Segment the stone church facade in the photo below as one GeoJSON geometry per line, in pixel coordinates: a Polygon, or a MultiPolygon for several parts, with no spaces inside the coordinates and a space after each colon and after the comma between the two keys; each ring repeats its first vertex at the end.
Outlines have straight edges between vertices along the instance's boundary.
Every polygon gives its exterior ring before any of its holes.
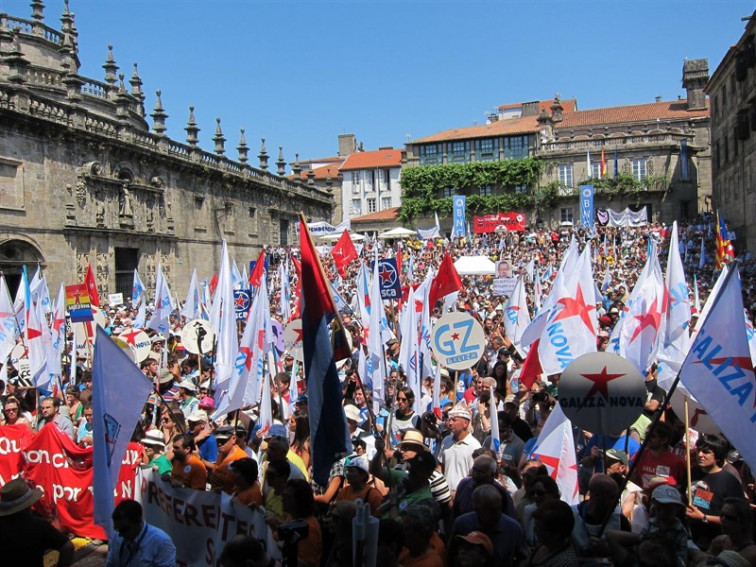
{"type": "Polygon", "coordinates": [[[14,294],[22,267],[43,266],[53,295],[61,281],[67,284],[82,281],[88,264],[92,264],[101,291],[130,293],[134,268],[150,290],[159,263],[173,291],[182,299],[187,290],[193,268],[203,278],[218,269],[221,238],[228,242],[230,254],[241,264],[255,259],[263,246],[296,244],[298,212],[313,221],[329,219],[334,205],[333,196],[326,190],[284,177],[286,164],[280,147],[275,172],[268,171],[269,156],[263,139],[258,155],[259,167],[249,165],[249,149],[242,130],[235,160],[226,156],[225,139],[218,119],[212,154],[198,148],[198,129],[190,108],[186,144],[165,136],[166,115],[158,93],[150,131],[144,106],[143,86],[136,67],[126,81],[109,50],[103,82],[79,76],[78,31],[66,1],[60,31],[44,24],[44,3],[33,1],[31,20],[0,14],[0,266],[14,294]]]}

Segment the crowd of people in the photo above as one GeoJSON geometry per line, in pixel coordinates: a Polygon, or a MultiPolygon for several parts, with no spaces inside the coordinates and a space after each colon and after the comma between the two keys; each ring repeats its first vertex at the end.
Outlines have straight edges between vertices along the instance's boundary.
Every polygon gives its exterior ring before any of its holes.
{"type": "MultiPolygon", "coordinates": [[[[380,521],[376,564],[410,566],[525,565],[554,567],[602,564],[656,566],[716,564],[732,566],[756,565],[752,516],[756,495],[753,473],[723,436],[712,434],[684,437],[685,424],[665,402],[653,365],[645,377],[647,396],[641,417],[620,435],[612,437],[574,428],[581,503],[572,506],[564,502],[553,471],[533,453],[540,431],[558,400],[558,376],[540,376],[529,389],[518,381],[524,358],[505,331],[503,318],[507,298],[493,295],[493,276],[465,276],[451,308],[471,313],[482,325],[487,341],[484,356],[466,371],[441,370],[439,405],[433,408],[433,376],[426,378],[419,393],[410,388],[398,359],[401,341],[397,322],[401,301],[383,303],[394,337],[384,342],[385,383],[380,400],[358,373],[358,353],[367,346],[356,302],[356,279],[361,261],[370,261],[376,245],[381,256],[400,256],[403,286],[418,284],[430,269],[437,269],[443,256],[481,255],[503,262],[526,281],[531,312],[545,300],[561,257],[573,237],[582,245],[589,239],[584,230],[563,229],[483,234],[469,238],[367,243],[342,279],[326,249],[320,249],[325,272],[351,308],[341,314],[353,346],[353,357],[338,362],[345,414],[354,450],[334,462],[325,486],[313,480],[306,379],[298,352],[281,352],[276,374],[270,377],[273,424],[261,428],[258,404],[214,419],[216,394],[212,353],[198,357],[185,352],[179,334],[185,321],[174,312],[170,336],[152,335],[152,354],[140,363],[141,371],[153,381],[157,390],[147,402],[133,438],[144,446],[144,464],[173,486],[224,492],[245,505],[262,511],[276,539],[294,521],[308,526],[295,551],[298,565],[353,565],[352,522],[361,500],[380,521]],[[498,423],[499,447],[493,443],[492,423],[498,423]]],[[[596,283],[603,291],[596,348],[603,351],[645,261],[650,238],[656,242],[664,265],[672,227],[656,225],[617,229],[601,228],[591,238],[596,283]]],[[[81,358],[75,382],[69,379],[60,398],[52,395],[38,399],[34,390],[21,388],[10,365],[3,389],[2,424],[23,424],[36,430],[51,422],[83,448],[92,445],[91,372],[81,358]]],[[[689,282],[696,276],[697,294],[703,304],[716,276],[711,217],[679,226],[680,249],[689,282]]],[[[125,502],[113,515],[124,527],[111,545],[108,565],[128,565],[116,554],[149,530],[136,503],[125,502]]],[[[265,547],[255,538],[237,537],[226,546],[220,561],[227,566],[269,564],[265,547]]],[[[751,322],[756,312],[756,259],[743,250],[735,261],[742,276],[744,300],[751,322]]],[[[268,277],[273,318],[286,325],[279,312],[280,282],[275,267],[298,251],[270,248],[268,277]]],[[[108,331],[115,336],[132,326],[137,309],[117,305],[108,310],[108,331]]],[[[3,516],[7,492],[24,490],[9,483],[0,492],[0,542],[12,537],[3,516]]],[[[153,533],[154,546],[167,551],[151,565],[168,565],[171,541],[153,533]]],[[[68,558],[65,542],[50,535],[50,548],[61,549],[61,565],[68,558]]],[[[289,294],[296,312],[297,280],[292,274],[289,294]]]]}

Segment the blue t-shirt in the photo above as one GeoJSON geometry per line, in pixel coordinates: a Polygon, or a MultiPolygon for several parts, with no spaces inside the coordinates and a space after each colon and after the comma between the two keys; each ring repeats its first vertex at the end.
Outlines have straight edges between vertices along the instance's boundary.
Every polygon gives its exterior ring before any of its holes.
{"type": "Polygon", "coordinates": [[[217,441],[213,434],[210,434],[199,446],[199,452],[201,460],[212,462],[216,462],[218,455],[217,441]]]}

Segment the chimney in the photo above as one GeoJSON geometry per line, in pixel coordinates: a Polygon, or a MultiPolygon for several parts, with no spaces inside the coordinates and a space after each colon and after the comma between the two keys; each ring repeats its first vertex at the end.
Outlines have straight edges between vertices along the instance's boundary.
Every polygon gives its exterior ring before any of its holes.
{"type": "Polygon", "coordinates": [[[695,60],[685,60],[683,68],[683,73],[682,86],[687,90],[687,104],[688,110],[702,110],[706,108],[706,98],[704,93],[704,89],[709,79],[708,66],[708,59],[697,59],[695,60]]]}
{"type": "Polygon", "coordinates": [[[338,155],[341,157],[345,157],[357,151],[356,135],[352,134],[343,134],[338,136],[338,155]]]}
{"type": "Polygon", "coordinates": [[[655,102],[658,103],[662,101],[662,97],[660,96],[656,96],[655,98],[655,102]]]}
{"type": "Polygon", "coordinates": [[[526,102],[522,104],[521,117],[532,116],[537,116],[539,113],[539,101],[535,101],[531,102],[526,102]]]}

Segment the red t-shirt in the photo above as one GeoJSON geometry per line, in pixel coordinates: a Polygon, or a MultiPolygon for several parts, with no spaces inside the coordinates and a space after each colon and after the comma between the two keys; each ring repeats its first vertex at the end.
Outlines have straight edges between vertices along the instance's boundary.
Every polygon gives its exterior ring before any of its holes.
{"type": "Polygon", "coordinates": [[[638,477],[638,484],[645,490],[649,488],[650,482],[654,477],[661,477],[668,478],[669,484],[676,485],[684,485],[686,477],[686,468],[684,459],[673,453],[666,451],[656,457],[646,450],[637,465],[638,477]]]}

